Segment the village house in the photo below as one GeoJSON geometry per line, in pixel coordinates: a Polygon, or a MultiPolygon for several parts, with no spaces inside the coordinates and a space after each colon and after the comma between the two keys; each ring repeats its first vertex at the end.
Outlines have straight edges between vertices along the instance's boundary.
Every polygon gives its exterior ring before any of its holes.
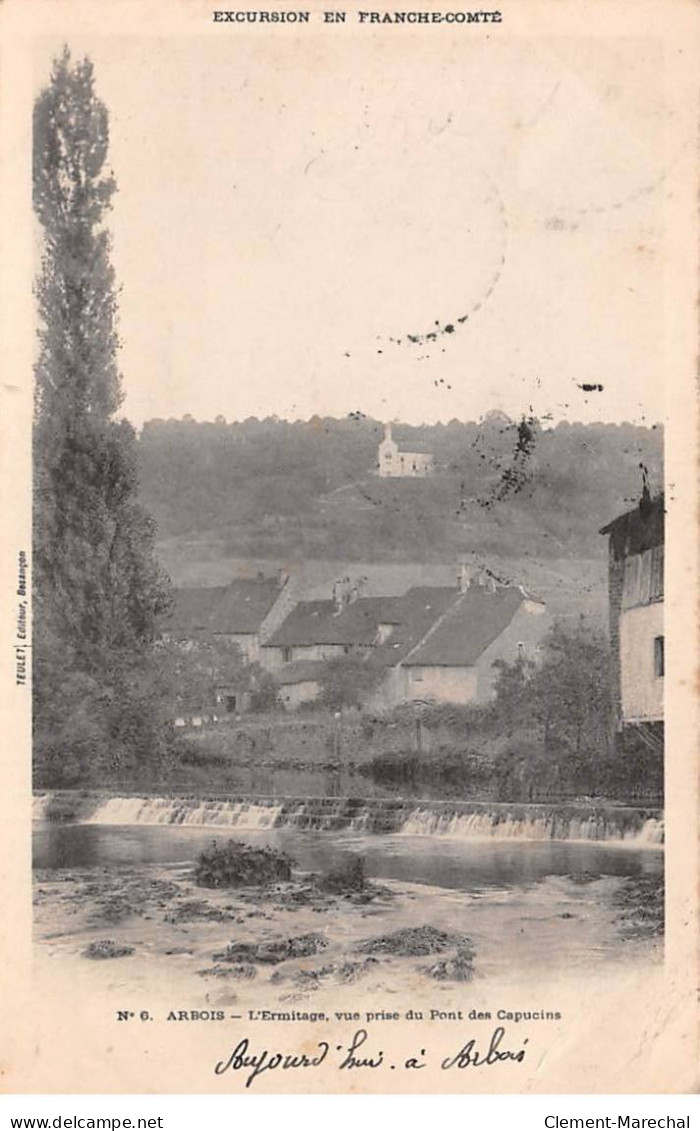
{"type": "Polygon", "coordinates": [[[609,538],[608,578],[610,635],[613,661],[613,697],[617,731],[633,728],[652,748],[661,749],[663,742],[665,654],[664,641],[664,495],[652,498],[646,485],[639,505],[610,522],[599,532],[609,538]]]}
{"type": "MultiPolygon", "coordinates": [[[[420,450],[408,450],[396,442],[393,437],[391,424],[385,424],[385,436],[379,445],[377,470],[380,477],[406,477],[410,478],[427,477],[435,471],[435,462],[433,454],[420,450]]],[[[413,443],[413,449],[419,449],[420,445],[413,443]]]]}
{"type": "Polygon", "coordinates": [[[280,688],[280,700],[291,709],[320,698],[327,662],[348,657],[371,663],[378,674],[378,686],[367,703],[375,709],[390,709],[402,703],[421,701],[480,704],[493,698],[497,659],[512,663],[520,657],[537,661],[539,647],[550,623],[545,606],[516,586],[498,586],[485,574],[461,568],[457,587],[417,586],[402,595],[365,598],[336,588],[333,600],[300,602],[261,650],[263,665],[272,672],[280,688]]]}
{"type": "MultiPolygon", "coordinates": [[[[185,649],[190,649],[205,641],[224,641],[236,645],[245,664],[259,663],[262,644],[282,621],[294,603],[287,574],[281,574],[274,578],[259,575],[253,578],[236,578],[228,586],[212,587],[183,587],[174,589],[173,608],[161,632],[163,640],[176,642],[185,649]]],[[[219,722],[223,717],[241,714],[249,709],[251,699],[250,679],[239,673],[239,681],[213,685],[207,700],[177,714],[174,721],[178,728],[189,726],[196,728],[219,722]]],[[[187,688],[183,688],[183,699],[188,699],[187,688]]]]}
{"type": "Polygon", "coordinates": [[[192,641],[208,636],[236,644],[247,663],[260,663],[260,648],[284,619],[293,605],[288,576],[281,573],[276,579],[261,575],[251,578],[236,578],[228,586],[214,587],[183,587],[174,589],[174,607],[163,632],[164,639],[192,641]]]}
{"type": "Polygon", "coordinates": [[[452,591],[452,599],[423,636],[391,668],[377,696],[377,704],[390,707],[409,702],[448,703],[467,705],[485,705],[493,699],[498,671],[497,662],[513,663],[519,659],[538,663],[542,643],[551,623],[544,603],[533,599],[518,585],[498,586],[488,575],[462,576],[457,592],[452,591]]]}
{"type": "Polygon", "coordinates": [[[334,583],[331,599],[301,601],[296,604],[279,628],[267,639],[261,653],[261,662],[267,670],[277,674],[284,665],[298,661],[325,661],[346,657],[368,657],[378,643],[382,642],[398,622],[395,597],[361,597],[362,583],[345,578],[334,583]]]}

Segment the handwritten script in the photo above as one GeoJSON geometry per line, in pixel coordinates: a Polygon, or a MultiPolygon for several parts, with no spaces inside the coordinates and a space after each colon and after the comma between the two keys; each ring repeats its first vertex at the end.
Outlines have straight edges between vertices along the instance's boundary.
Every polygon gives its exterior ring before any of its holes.
{"type": "MultiPolygon", "coordinates": [[[[399,1067],[413,1071],[427,1067],[426,1050],[421,1048],[420,1054],[404,1059],[399,1065],[390,1063],[383,1049],[372,1049],[367,1029],[357,1029],[349,1043],[332,1046],[327,1040],[320,1040],[309,1052],[289,1052],[265,1049],[258,1051],[253,1048],[248,1037],[242,1037],[226,1058],[218,1061],[213,1070],[215,1075],[220,1076],[231,1072],[243,1074],[246,1088],[250,1088],[259,1076],[267,1072],[295,1070],[314,1070],[325,1062],[335,1060],[338,1071],[376,1070],[385,1067],[392,1069],[399,1067]]],[[[506,1030],[501,1026],[493,1030],[488,1043],[479,1047],[475,1038],[466,1039],[456,1053],[441,1060],[440,1069],[447,1071],[468,1068],[488,1068],[507,1062],[523,1063],[526,1055],[527,1037],[518,1049],[506,1048],[506,1030]]]]}

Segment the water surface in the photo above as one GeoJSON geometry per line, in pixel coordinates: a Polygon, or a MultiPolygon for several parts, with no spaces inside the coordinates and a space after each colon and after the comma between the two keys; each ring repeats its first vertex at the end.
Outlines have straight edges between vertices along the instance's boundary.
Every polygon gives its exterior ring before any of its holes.
{"type": "Polygon", "coordinates": [[[663,850],[603,842],[497,839],[480,840],[422,836],[363,834],[355,832],[302,831],[291,828],[256,830],[198,828],[190,826],[53,825],[37,823],[34,836],[34,866],[43,869],[189,862],[214,839],[220,842],[230,839],[257,844],[269,844],[288,852],[303,870],[322,871],[355,853],[364,856],[367,874],[372,878],[400,880],[465,891],[513,887],[536,882],[547,876],[573,876],[584,880],[604,876],[624,877],[663,873],[663,850]]]}

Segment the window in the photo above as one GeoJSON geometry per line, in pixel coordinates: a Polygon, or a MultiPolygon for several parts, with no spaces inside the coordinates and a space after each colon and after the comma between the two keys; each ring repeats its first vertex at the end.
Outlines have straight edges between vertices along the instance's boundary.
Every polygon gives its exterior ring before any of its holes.
{"type": "Polygon", "coordinates": [[[654,638],[654,673],[657,678],[663,677],[665,673],[665,663],[664,640],[664,636],[658,636],[654,638]]]}
{"type": "Polygon", "coordinates": [[[282,657],[284,663],[292,661],[292,647],[282,647],[282,657]]]}
{"type": "Polygon", "coordinates": [[[236,695],[227,694],[225,698],[225,705],[227,713],[234,713],[236,710],[236,706],[237,700],[236,695]]]}
{"type": "Polygon", "coordinates": [[[347,645],[343,645],[343,652],[345,655],[349,655],[351,651],[351,646],[346,644],[347,645]]]}
{"type": "Polygon", "coordinates": [[[414,682],[423,682],[423,675],[422,671],[418,669],[414,669],[412,673],[412,678],[414,682]]]}

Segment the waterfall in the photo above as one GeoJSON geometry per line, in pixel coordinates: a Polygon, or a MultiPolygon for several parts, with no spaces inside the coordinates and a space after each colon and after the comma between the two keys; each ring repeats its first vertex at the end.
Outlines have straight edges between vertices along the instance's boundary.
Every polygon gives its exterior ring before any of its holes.
{"type": "Polygon", "coordinates": [[[664,842],[664,824],[663,819],[656,817],[650,817],[645,822],[640,833],[636,839],[643,843],[651,845],[662,845],[664,842]]]}
{"type": "Polygon", "coordinates": [[[486,839],[597,841],[632,843],[640,845],[663,845],[664,826],[662,818],[649,816],[645,819],[630,819],[631,814],[638,814],[636,810],[618,809],[586,814],[558,810],[547,813],[516,813],[495,809],[471,813],[440,812],[433,809],[417,808],[407,819],[398,831],[405,836],[437,836],[479,840],[486,839]]]}
{"type": "Polygon", "coordinates": [[[46,793],[44,794],[36,794],[33,796],[32,813],[32,819],[38,821],[45,820],[47,816],[47,812],[51,799],[51,794],[46,793]]]}
{"type": "Polygon", "coordinates": [[[345,831],[369,834],[390,834],[408,837],[442,837],[469,840],[585,841],[624,844],[650,848],[662,846],[664,837],[663,814],[657,810],[589,803],[552,805],[523,803],[423,801],[383,798],[317,798],[246,797],[222,798],[83,795],[77,805],[66,793],[37,795],[34,816],[40,820],[71,819],[94,825],[152,825],[205,827],[261,831],[279,828],[317,831],[345,831]]]}
{"type": "Polygon", "coordinates": [[[279,805],[243,801],[220,801],[189,799],[171,799],[140,797],[115,797],[107,800],[97,808],[85,823],[103,825],[171,825],[239,828],[243,830],[263,830],[273,826],[283,807],[279,805]]]}

